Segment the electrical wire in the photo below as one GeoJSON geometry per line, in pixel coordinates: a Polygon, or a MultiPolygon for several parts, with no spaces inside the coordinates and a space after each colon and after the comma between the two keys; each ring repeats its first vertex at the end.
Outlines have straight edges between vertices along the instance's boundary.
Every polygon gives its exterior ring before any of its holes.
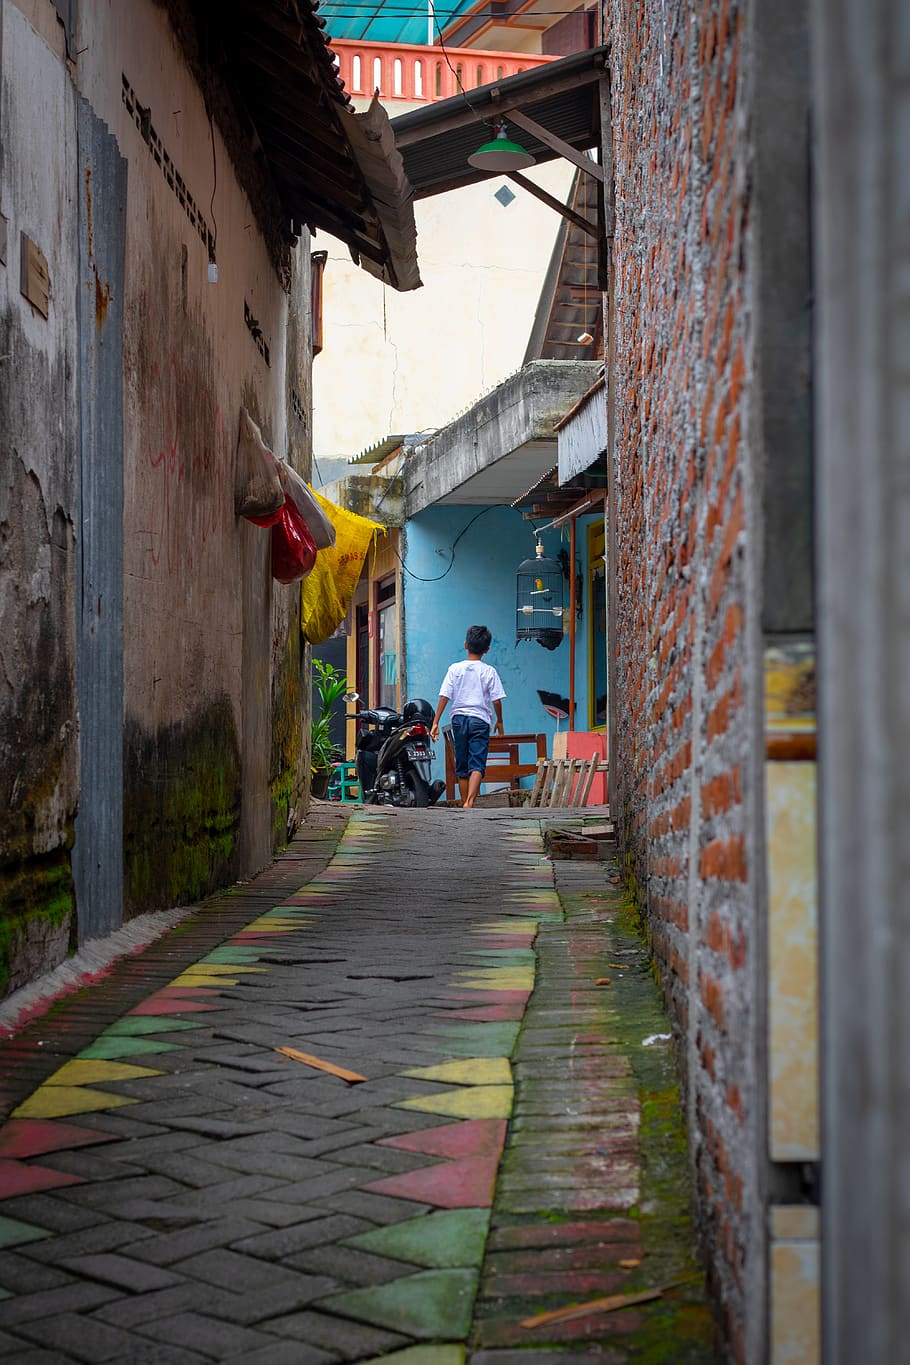
{"type": "Polygon", "coordinates": [[[212,258],[213,262],[217,257],[217,238],[218,232],[214,209],[214,204],[217,187],[217,164],[213,120],[210,111],[206,105],[210,130],[213,167],[213,186],[210,204],[210,214],[213,226],[212,258]]]}
{"type": "Polygon", "coordinates": [[[460,75],[452,64],[442,36],[442,32],[437,20],[434,0],[427,0],[428,5],[432,18],[439,46],[447,65],[455,78],[458,91],[471,113],[479,122],[490,123],[490,121],[481,117],[467,99],[460,75]]]}
{"type": "Polygon", "coordinates": [[[415,579],[422,582],[436,582],[441,580],[451,571],[455,561],[455,548],[461,539],[475,522],[484,514],[494,509],[494,506],[488,506],[481,509],[465,526],[457,535],[451,546],[451,559],[449,564],[442,574],[432,577],[427,577],[414,573],[405,563],[397,548],[395,548],[394,552],[406,574],[415,579]]]}

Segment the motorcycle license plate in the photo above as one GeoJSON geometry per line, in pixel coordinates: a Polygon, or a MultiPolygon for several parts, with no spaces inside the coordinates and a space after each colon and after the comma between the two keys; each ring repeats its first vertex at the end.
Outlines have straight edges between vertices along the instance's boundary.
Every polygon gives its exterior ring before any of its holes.
{"type": "Polygon", "coordinates": [[[408,757],[413,761],[430,761],[433,757],[433,753],[428,749],[415,746],[408,746],[407,751],[408,757]]]}

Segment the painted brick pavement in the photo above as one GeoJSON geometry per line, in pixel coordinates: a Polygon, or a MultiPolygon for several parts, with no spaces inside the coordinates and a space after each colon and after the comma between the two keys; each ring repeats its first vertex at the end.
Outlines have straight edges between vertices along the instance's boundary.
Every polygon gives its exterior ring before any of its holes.
{"type": "Polygon", "coordinates": [[[356,812],[339,843],[336,811],[317,816],[288,855],[254,883],[214,902],[162,940],[0,1044],[8,1118],[0,1130],[0,1358],[32,1365],[54,1361],[311,1363],[384,1359],[406,1365],[487,1365],[583,1358],[693,1360],[711,1359],[683,1204],[662,1207],[661,1181],[648,1178],[641,1160],[642,1103],[673,1090],[666,1048],[654,1050],[648,1075],[597,978],[605,951],[639,953],[628,994],[636,1031],[658,1013],[638,940],[617,941],[604,869],[584,868],[586,886],[557,893],[536,820],[493,814],[356,812]],[[658,1285],[671,1286],[658,1302],[552,1325],[520,1325],[549,1308],[658,1285]],[[299,1050],[366,1078],[351,1084],[275,1049],[299,1050]],[[605,884],[592,903],[591,877],[605,884]]]}

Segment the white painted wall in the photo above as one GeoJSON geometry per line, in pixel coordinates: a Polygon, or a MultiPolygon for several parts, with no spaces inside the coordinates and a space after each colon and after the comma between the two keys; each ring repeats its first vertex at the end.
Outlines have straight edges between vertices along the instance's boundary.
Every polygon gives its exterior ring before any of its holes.
{"type": "MultiPolygon", "coordinates": [[[[329,250],[324,280],[324,349],[314,362],[314,451],[317,458],[356,454],[392,432],[408,433],[440,427],[521,366],[543,280],[561,219],[556,213],[503,177],[495,176],[476,185],[417,202],[418,253],[424,288],[400,295],[354,268],[346,247],[320,234],[313,248],[329,250]],[[504,184],[517,196],[506,209],[493,197],[504,184]]],[[[555,196],[565,199],[574,172],[570,164],[559,160],[526,173],[555,196]]]]}

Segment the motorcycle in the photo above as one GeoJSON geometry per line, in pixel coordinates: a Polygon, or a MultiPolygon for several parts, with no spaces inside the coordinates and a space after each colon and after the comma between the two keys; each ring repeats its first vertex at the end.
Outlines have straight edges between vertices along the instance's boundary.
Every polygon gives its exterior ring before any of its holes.
{"type": "MultiPolygon", "coordinates": [[[[443,780],[430,781],[431,765],[436,753],[430,747],[429,731],[434,715],[432,707],[423,698],[407,702],[402,714],[384,707],[363,709],[348,716],[363,728],[356,741],[355,760],[362,798],[365,804],[407,807],[427,807],[433,805],[446,788],[443,780]]],[[[346,698],[349,702],[358,700],[357,694],[348,694],[346,698]]]]}

